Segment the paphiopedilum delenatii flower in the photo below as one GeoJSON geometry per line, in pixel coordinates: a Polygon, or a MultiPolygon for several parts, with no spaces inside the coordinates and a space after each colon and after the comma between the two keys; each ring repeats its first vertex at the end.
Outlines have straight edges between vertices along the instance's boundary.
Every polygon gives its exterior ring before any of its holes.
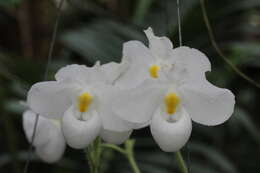
{"type": "Polygon", "coordinates": [[[234,95],[227,89],[219,88],[208,82],[205,76],[205,72],[210,71],[211,67],[209,60],[203,53],[198,50],[187,47],[180,47],[173,49],[170,41],[165,37],[158,37],[154,35],[151,29],[145,31],[149,41],[149,48],[145,47],[140,41],[131,41],[124,44],[123,57],[123,61],[128,62],[129,66],[127,70],[118,82],[120,86],[130,86],[130,90],[119,93],[117,98],[114,102],[113,110],[120,117],[131,124],[133,128],[137,128],[149,125],[154,138],[161,148],[165,151],[177,151],[187,142],[190,136],[192,127],[191,119],[196,122],[205,125],[218,125],[229,119],[233,112],[235,102],[234,95]]]}
{"type": "Polygon", "coordinates": [[[28,94],[28,103],[31,109],[43,116],[51,118],[62,118],[62,129],[66,140],[69,145],[74,148],[84,148],[94,140],[97,136],[101,136],[106,141],[112,143],[119,144],[123,142],[128,138],[132,131],[126,122],[125,122],[113,114],[111,107],[111,103],[114,98],[115,93],[118,92],[118,88],[114,84],[115,81],[120,73],[122,66],[116,63],[109,63],[101,66],[98,62],[94,67],[88,67],[81,65],[70,65],[59,70],[55,76],[56,81],[40,82],[33,85],[28,94]]]}
{"type": "Polygon", "coordinates": [[[206,125],[217,125],[223,123],[232,115],[235,102],[233,93],[228,90],[216,87],[207,81],[204,73],[211,70],[211,66],[207,57],[198,50],[187,47],[179,47],[174,49],[170,40],[166,37],[158,37],[154,35],[152,29],[150,28],[145,31],[149,41],[149,49],[138,41],[130,41],[124,44],[123,49],[123,56],[121,64],[113,63],[102,65],[98,63],[93,67],[89,67],[77,65],[70,65],[59,70],[55,77],[56,81],[43,82],[35,84],[30,90],[28,94],[28,102],[31,109],[42,116],[54,118],[62,118],[62,129],[66,140],[69,145],[75,148],[84,148],[99,135],[106,141],[117,144],[123,142],[130,134],[133,128],[139,128],[149,125],[153,136],[161,148],[165,151],[175,151],[180,149],[188,140],[191,134],[192,124],[191,120],[206,125]]]}

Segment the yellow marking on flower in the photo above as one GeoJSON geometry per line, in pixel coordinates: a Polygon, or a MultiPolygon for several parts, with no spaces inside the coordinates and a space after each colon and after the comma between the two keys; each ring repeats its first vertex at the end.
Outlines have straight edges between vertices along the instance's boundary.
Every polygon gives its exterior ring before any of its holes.
{"type": "Polygon", "coordinates": [[[168,93],[164,98],[164,102],[166,107],[166,111],[169,115],[173,115],[176,111],[177,107],[178,106],[180,102],[180,98],[174,93],[168,93]]]}
{"type": "Polygon", "coordinates": [[[93,98],[92,97],[89,93],[86,92],[82,94],[78,97],[78,108],[79,112],[86,112],[88,110],[89,106],[92,102],[93,98]]]}
{"type": "Polygon", "coordinates": [[[149,72],[150,72],[150,76],[154,78],[158,78],[158,72],[160,69],[161,68],[157,65],[152,65],[151,67],[150,65],[149,72]]]}

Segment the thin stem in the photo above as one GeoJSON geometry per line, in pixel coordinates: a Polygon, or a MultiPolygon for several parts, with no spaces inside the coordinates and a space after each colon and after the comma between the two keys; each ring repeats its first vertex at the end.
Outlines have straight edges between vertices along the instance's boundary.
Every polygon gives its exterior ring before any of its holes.
{"type": "MultiPolygon", "coordinates": [[[[180,47],[183,45],[182,34],[181,17],[181,13],[180,6],[181,8],[180,0],[176,0],[177,10],[178,27],[179,41],[179,45],[180,47]]],[[[185,163],[183,159],[180,151],[179,150],[176,154],[177,162],[178,160],[179,166],[181,163],[182,167],[182,172],[186,173],[186,172],[188,173],[188,170],[185,163]]],[[[187,147],[188,153],[188,165],[189,163],[189,150],[187,147]]]]}
{"type": "Polygon", "coordinates": [[[177,15],[178,19],[178,26],[179,40],[179,46],[182,46],[183,42],[182,44],[182,36],[181,21],[181,17],[180,8],[180,4],[179,0],[175,1],[177,2],[177,13],[178,17],[177,15]]]}
{"type": "Polygon", "coordinates": [[[90,144],[87,150],[87,158],[90,169],[90,172],[93,173],[98,173],[99,171],[100,165],[100,161],[102,152],[101,145],[101,140],[99,137],[91,144],[90,144]]]}
{"type": "Polygon", "coordinates": [[[101,146],[105,148],[109,148],[114,150],[122,154],[126,154],[125,150],[120,147],[117,146],[112,144],[101,144],[101,146]]]}
{"type": "Polygon", "coordinates": [[[260,84],[255,81],[237,68],[224,54],[221,50],[216,41],[211,25],[209,21],[205,5],[205,0],[200,0],[201,7],[204,20],[206,27],[207,28],[209,37],[212,45],[221,58],[235,71],[238,75],[247,81],[251,84],[260,89],[260,84]]]}
{"type": "Polygon", "coordinates": [[[32,138],[30,144],[30,146],[28,152],[28,158],[25,165],[24,170],[23,172],[26,173],[28,172],[29,167],[32,155],[33,149],[33,145],[36,134],[38,122],[39,120],[39,115],[37,114],[36,116],[34,125],[33,130],[32,138]]]}
{"type": "Polygon", "coordinates": [[[188,173],[188,170],[185,162],[180,151],[177,151],[175,154],[176,159],[179,167],[181,171],[181,173],[188,173]]]}
{"type": "Polygon", "coordinates": [[[134,173],[141,173],[139,167],[138,167],[134,157],[131,153],[131,155],[126,155],[129,157],[127,157],[131,166],[134,173]]]}
{"type": "Polygon", "coordinates": [[[93,165],[90,152],[89,149],[86,151],[86,155],[89,167],[90,171],[90,173],[93,173],[94,172],[93,165]]]}
{"type": "Polygon", "coordinates": [[[126,156],[131,166],[134,173],[141,173],[141,172],[136,162],[134,155],[134,148],[135,140],[128,140],[125,142],[125,146],[126,156]]]}
{"type": "Polygon", "coordinates": [[[48,75],[50,63],[51,62],[54,48],[56,39],[57,37],[58,28],[61,15],[62,8],[64,1],[65,0],[61,0],[58,5],[57,14],[57,16],[55,22],[54,29],[52,35],[51,41],[48,54],[48,58],[46,66],[46,69],[44,75],[44,80],[46,80],[48,75]]]}
{"type": "Polygon", "coordinates": [[[129,162],[132,169],[134,173],[141,173],[141,172],[136,162],[134,155],[134,149],[133,151],[135,142],[134,140],[127,140],[125,143],[125,147],[124,149],[115,145],[111,144],[101,144],[101,146],[105,148],[109,148],[114,150],[122,154],[126,157],[129,162]]]}

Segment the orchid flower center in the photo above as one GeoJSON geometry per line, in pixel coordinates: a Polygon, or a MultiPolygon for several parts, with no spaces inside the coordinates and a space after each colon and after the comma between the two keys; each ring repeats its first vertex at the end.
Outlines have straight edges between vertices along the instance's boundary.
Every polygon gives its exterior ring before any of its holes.
{"type": "Polygon", "coordinates": [[[78,95],[78,108],[79,112],[80,112],[82,113],[87,111],[89,107],[92,102],[93,98],[88,92],[84,92],[86,93],[82,93],[79,97],[78,95]]]}
{"type": "Polygon", "coordinates": [[[177,106],[178,106],[180,102],[180,98],[174,93],[168,93],[164,98],[164,102],[166,107],[166,111],[169,115],[173,115],[176,111],[177,110],[177,106]]]}
{"type": "Polygon", "coordinates": [[[152,65],[152,67],[151,65],[149,69],[150,75],[152,78],[158,78],[158,72],[160,69],[161,68],[157,65],[152,65]]]}

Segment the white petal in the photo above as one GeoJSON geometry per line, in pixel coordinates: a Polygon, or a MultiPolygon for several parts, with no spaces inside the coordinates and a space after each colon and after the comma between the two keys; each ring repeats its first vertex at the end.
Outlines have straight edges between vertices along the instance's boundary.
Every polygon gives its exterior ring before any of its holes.
{"type": "MultiPolygon", "coordinates": [[[[41,116],[39,116],[39,118],[36,131],[33,145],[36,147],[36,151],[40,158],[49,163],[51,163],[59,160],[62,156],[64,152],[65,148],[65,142],[61,129],[60,122],[57,120],[48,119],[41,116]]],[[[26,136],[29,141],[31,141],[33,133],[36,118],[36,114],[34,112],[27,110],[29,111],[24,112],[23,117],[23,125],[26,136]]]]}
{"type": "Polygon", "coordinates": [[[185,110],[181,110],[179,113],[181,114],[179,119],[177,121],[173,122],[168,122],[160,113],[160,109],[158,109],[152,120],[150,127],[152,135],[159,146],[163,151],[168,152],[173,152],[177,151],[183,147],[187,142],[190,136],[192,128],[192,125],[191,120],[189,116],[185,110]]]}
{"type": "Polygon", "coordinates": [[[127,63],[124,62],[119,64],[120,63],[111,62],[110,63],[104,64],[101,66],[101,68],[110,84],[114,84],[119,77],[127,70],[127,63]]]}
{"type": "Polygon", "coordinates": [[[48,143],[44,145],[36,146],[36,152],[39,157],[44,161],[50,163],[57,162],[62,157],[66,147],[66,145],[64,137],[62,133],[60,125],[57,128],[57,130],[53,130],[49,135],[50,140],[49,141],[48,143]]]}
{"type": "MultiPolygon", "coordinates": [[[[163,99],[163,97],[166,91],[166,89],[163,85],[159,84],[155,84],[148,82],[149,83],[145,83],[141,86],[135,89],[127,90],[125,90],[118,92],[118,96],[114,99],[112,107],[114,112],[121,118],[126,121],[137,125],[142,125],[147,123],[151,120],[152,116],[157,108],[158,108],[160,103],[163,99]]],[[[135,127],[132,128],[136,128],[136,125],[135,127]]]]}
{"type": "Polygon", "coordinates": [[[84,81],[86,77],[85,74],[86,70],[86,66],[84,65],[80,65],[74,64],[72,65],[68,65],[60,69],[55,75],[55,79],[58,81],[70,80],[75,81],[73,80],[78,81],[76,80],[80,81],[84,81]]]}
{"type": "MultiPolygon", "coordinates": [[[[187,47],[178,47],[173,50],[169,59],[168,58],[169,63],[174,65],[173,67],[173,71],[168,75],[173,75],[174,78],[188,78],[188,80],[194,80],[201,79],[205,78],[205,72],[210,71],[211,69],[211,65],[209,60],[206,56],[206,55],[199,51],[199,50],[187,47]]],[[[180,80],[184,80],[186,79],[182,79],[180,80]]]]}
{"type": "Polygon", "coordinates": [[[155,60],[154,58],[147,47],[142,43],[139,41],[129,41],[123,44],[123,60],[127,60],[132,62],[133,61],[138,61],[140,63],[145,64],[150,62],[148,61],[155,60]]]}
{"type": "Polygon", "coordinates": [[[85,121],[77,120],[73,114],[73,107],[70,107],[68,111],[65,112],[62,122],[62,128],[67,144],[73,148],[78,149],[82,149],[86,147],[98,136],[101,129],[101,121],[98,115],[96,114],[91,115],[91,117],[87,120],[85,121]]]}
{"type": "Polygon", "coordinates": [[[172,42],[166,37],[158,37],[154,35],[152,28],[148,28],[148,29],[144,31],[149,41],[149,47],[151,50],[153,55],[157,57],[156,58],[160,59],[167,58],[167,57],[169,53],[173,47],[172,42]]]}
{"type": "Polygon", "coordinates": [[[185,108],[190,115],[193,121],[205,125],[209,125],[209,126],[221,124],[222,123],[229,119],[233,112],[234,108],[235,100],[234,96],[230,90],[226,89],[219,88],[213,85],[207,81],[205,80],[195,83],[188,83],[183,86],[182,89],[183,100],[185,108]]]}
{"type": "MultiPolygon", "coordinates": [[[[42,145],[48,143],[49,139],[49,134],[51,130],[55,130],[55,128],[51,122],[50,121],[50,120],[40,116],[37,124],[37,128],[35,132],[35,136],[33,146],[42,145]]],[[[33,112],[29,110],[28,110],[23,113],[23,127],[28,141],[31,142],[32,140],[33,133],[36,119],[36,113],[33,112]]]]}
{"type": "Polygon", "coordinates": [[[110,86],[106,85],[107,86],[100,86],[97,88],[98,92],[99,102],[98,112],[100,117],[101,117],[102,123],[103,128],[106,130],[121,132],[127,131],[131,129],[131,127],[128,122],[125,121],[120,118],[112,109],[113,100],[115,99],[119,90],[118,88],[114,86],[110,86]]]}
{"type": "Polygon", "coordinates": [[[33,111],[49,118],[60,118],[66,110],[71,104],[71,100],[68,89],[66,86],[60,84],[60,83],[53,81],[49,81],[51,82],[43,82],[37,83],[33,85],[28,93],[27,101],[29,106],[33,111]]]}
{"type": "Polygon", "coordinates": [[[121,132],[106,130],[103,129],[101,132],[101,137],[105,142],[118,145],[123,143],[128,139],[132,132],[132,130],[121,132]]]}
{"type": "Polygon", "coordinates": [[[140,84],[145,80],[150,78],[149,69],[149,65],[151,65],[151,63],[155,62],[155,58],[151,55],[148,48],[144,46],[141,42],[137,41],[128,41],[130,42],[124,43],[123,50],[123,56],[122,63],[124,63],[128,64],[128,68],[126,72],[117,80],[116,85],[120,86],[122,88],[133,88],[139,85],[140,84]]]}
{"type": "Polygon", "coordinates": [[[101,70],[99,65],[98,64],[92,67],[88,67],[84,65],[80,65],[74,64],[73,65],[69,65],[60,69],[57,73],[56,72],[55,79],[58,81],[63,81],[61,82],[71,83],[75,82],[81,84],[90,84],[103,82],[106,80],[104,74],[101,70]]]}

